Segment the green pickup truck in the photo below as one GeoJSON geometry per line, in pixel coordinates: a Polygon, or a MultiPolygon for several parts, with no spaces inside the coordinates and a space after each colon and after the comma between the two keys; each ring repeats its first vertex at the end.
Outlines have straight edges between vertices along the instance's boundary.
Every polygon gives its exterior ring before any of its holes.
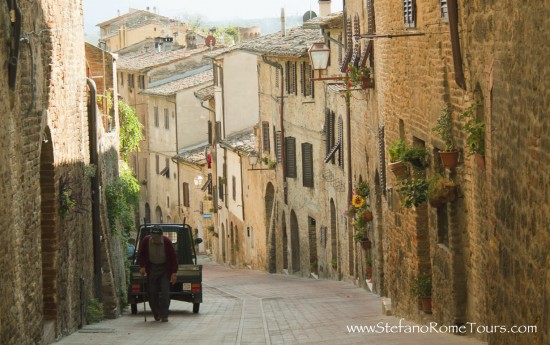
{"type": "Polygon", "coordinates": [[[193,303],[193,313],[198,313],[202,299],[202,265],[197,265],[197,258],[195,248],[196,245],[202,242],[201,238],[194,239],[191,227],[186,224],[147,224],[139,226],[136,243],[137,245],[133,255],[130,256],[130,282],[128,292],[128,301],[131,306],[131,310],[132,314],[136,314],[138,304],[148,301],[147,294],[147,280],[146,276],[142,276],[139,271],[140,267],[138,261],[141,241],[145,236],[149,235],[150,230],[154,227],[160,227],[163,231],[163,235],[168,237],[174,245],[178,261],[179,266],[177,274],[177,282],[170,287],[170,299],[193,303]]]}

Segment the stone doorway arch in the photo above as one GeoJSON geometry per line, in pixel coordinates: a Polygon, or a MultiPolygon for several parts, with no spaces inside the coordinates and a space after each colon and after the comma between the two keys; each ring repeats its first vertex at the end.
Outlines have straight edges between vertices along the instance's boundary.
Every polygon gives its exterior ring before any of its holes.
{"type": "Polygon", "coordinates": [[[145,222],[147,223],[151,223],[151,211],[150,207],[148,203],[145,203],[145,222]]]}
{"type": "Polygon", "coordinates": [[[266,248],[268,248],[268,273],[276,273],[276,233],[275,228],[276,218],[274,214],[274,202],[275,194],[274,187],[272,183],[268,183],[266,187],[265,198],[265,209],[266,217],[265,215],[266,223],[266,248]]]}
{"type": "Polygon", "coordinates": [[[292,261],[291,259],[292,271],[293,273],[301,271],[300,256],[300,244],[299,227],[297,217],[294,211],[292,209],[290,217],[291,246],[291,251],[292,261]]]}
{"type": "Polygon", "coordinates": [[[163,223],[163,218],[162,211],[160,207],[161,206],[157,206],[155,212],[156,219],[155,219],[157,223],[163,223]]]}
{"type": "Polygon", "coordinates": [[[45,128],[45,138],[42,143],[40,158],[41,222],[41,245],[42,267],[42,283],[43,305],[44,323],[53,322],[57,319],[58,309],[58,270],[56,264],[58,260],[59,237],[58,220],[58,211],[59,204],[57,195],[57,187],[55,181],[54,156],[53,145],[49,128],[45,128]]]}
{"type": "Polygon", "coordinates": [[[341,261],[338,254],[338,243],[336,209],[334,200],[331,197],[330,202],[330,237],[331,259],[331,263],[334,259],[336,263],[336,269],[332,269],[338,273],[341,267],[342,262],[341,261]]]}

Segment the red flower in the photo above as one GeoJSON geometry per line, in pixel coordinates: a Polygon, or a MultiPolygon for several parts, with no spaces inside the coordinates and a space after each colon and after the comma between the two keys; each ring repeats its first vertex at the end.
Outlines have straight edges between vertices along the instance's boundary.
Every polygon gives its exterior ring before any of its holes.
{"type": "Polygon", "coordinates": [[[348,82],[348,87],[352,87],[353,86],[351,82],[349,84],[348,82]]]}

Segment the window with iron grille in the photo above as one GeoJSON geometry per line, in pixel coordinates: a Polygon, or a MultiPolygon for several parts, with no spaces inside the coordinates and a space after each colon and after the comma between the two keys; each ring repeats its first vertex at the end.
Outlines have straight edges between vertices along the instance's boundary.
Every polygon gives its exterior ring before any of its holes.
{"type": "Polygon", "coordinates": [[[280,83],[280,70],[277,68],[275,68],[275,86],[277,89],[281,86],[279,85],[280,83]]]}
{"type": "Polygon", "coordinates": [[[190,200],[189,189],[189,184],[185,182],[183,184],[183,204],[185,207],[189,207],[190,205],[189,198],[190,200]]]}
{"type": "Polygon", "coordinates": [[[374,4],[374,0],[367,0],[366,6],[367,8],[367,21],[368,19],[367,28],[367,33],[370,34],[374,34],[375,32],[375,21],[374,4]]]}
{"type": "Polygon", "coordinates": [[[444,21],[448,21],[448,1],[446,0],[440,0],[441,12],[441,17],[444,21]]]}
{"type": "Polygon", "coordinates": [[[169,111],[168,109],[164,109],[164,125],[165,129],[169,129],[170,125],[169,127],[169,111]]]}
{"type": "Polygon", "coordinates": [[[138,75],[138,88],[140,89],[144,89],[145,87],[145,80],[143,75],[138,75]]]}
{"type": "Polygon", "coordinates": [[[291,178],[297,178],[296,155],[296,139],[293,137],[285,137],[285,152],[286,170],[285,168],[286,173],[286,177],[291,178]]]}
{"type": "Polygon", "coordinates": [[[403,0],[403,7],[404,23],[405,27],[412,28],[416,27],[416,11],[415,0],[403,0]]]}
{"type": "Polygon", "coordinates": [[[262,136],[263,142],[262,140],[263,146],[263,151],[269,153],[270,151],[270,127],[269,122],[265,121],[263,121],[262,124],[262,136]]]}
{"type": "Polygon", "coordinates": [[[302,143],[302,171],[303,187],[314,187],[313,161],[313,151],[312,153],[313,148],[312,144],[308,143],[302,143]]]}
{"type": "Polygon", "coordinates": [[[159,127],[159,111],[158,107],[154,107],[154,123],[155,127],[159,127]]]}

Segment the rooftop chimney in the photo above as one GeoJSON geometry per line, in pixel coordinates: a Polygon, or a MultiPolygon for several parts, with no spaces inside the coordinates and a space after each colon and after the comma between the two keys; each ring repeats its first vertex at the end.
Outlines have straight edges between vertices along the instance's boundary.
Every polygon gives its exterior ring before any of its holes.
{"type": "Polygon", "coordinates": [[[331,12],[331,0],[319,0],[319,4],[320,10],[319,15],[322,16],[320,17],[329,15],[331,12]]]}
{"type": "Polygon", "coordinates": [[[281,8],[281,32],[282,36],[286,36],[286,22],[284,8],[281,8]]]}

